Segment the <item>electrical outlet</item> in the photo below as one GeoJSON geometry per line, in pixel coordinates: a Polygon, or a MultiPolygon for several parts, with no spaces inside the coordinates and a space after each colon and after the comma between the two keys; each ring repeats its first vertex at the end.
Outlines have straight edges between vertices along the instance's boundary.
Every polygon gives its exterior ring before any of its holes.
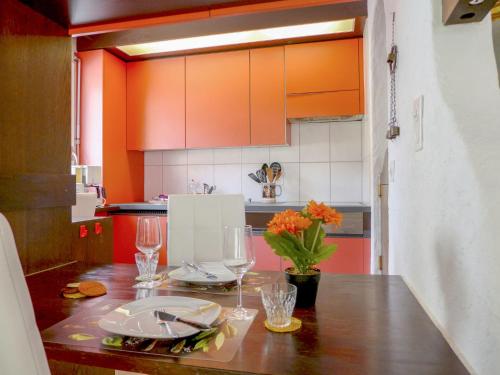
{"type": "Polygon", "coordinates": [[[419,151],[423,149],[423,111],[424,99],[423,94],[414,99],[413,104],[413,120],[415,139],[415,151],[419,151]]]}

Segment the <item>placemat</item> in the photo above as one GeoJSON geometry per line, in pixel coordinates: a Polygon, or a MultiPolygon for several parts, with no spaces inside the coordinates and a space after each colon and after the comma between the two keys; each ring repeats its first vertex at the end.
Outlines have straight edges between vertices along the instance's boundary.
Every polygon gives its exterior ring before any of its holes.
{"type": "MultiPolygon", "coordinates": [[[[167,277],[162,283],[154,289],[163,289],[176,291],[214,294],[237,295],[237,286],[235,282],[219,285],[206,285],[192,284],[167,277]]],[[[258,296],[260,292],[260,287],[265,284],[274,283],[278,281],[283,276],[279,273],[267,273],[249,272],[244,275],[242,286],[242,294],[252,296],[258,296]]]]}
{"type": "MultiPolygon", "coordinates": [[[[135,352],[144,355],[178,357],[202,360],[209,360],[227,362],[233,359],[254,319],[244,321],[228,320],[212,332],[206,332],[204,336],[198,337],[200,333],[184,339],[162,340],[145,339],[134,340],[109,333],[101,329],[98,325],[98,321],[110,311],[131,301],[119,300],[107,300],[97,304],[89,311],[74,315],[52,326],[41,333],[43,342],[103,349],[112,351],[135,352]],[[121,340],[120,346],[112,346],[121,340]]],[[[258,311],[254,309],[247,310],[255,317],[258,311]]],[[[221,315],[226,313],[232,309],[223,307],[221,315]]]]}

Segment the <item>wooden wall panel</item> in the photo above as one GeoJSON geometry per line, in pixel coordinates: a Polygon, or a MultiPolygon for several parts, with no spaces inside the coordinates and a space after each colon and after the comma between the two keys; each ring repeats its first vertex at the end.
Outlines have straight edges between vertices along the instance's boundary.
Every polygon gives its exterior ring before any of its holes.
{"type": "MultiPolygon", "coordinates": [[[[68,175],[70,171],[70,96],[71,42],[64,29],[31,9],[14,0],[1,0],[0,6],[0,175],[7,175],[14,179],[18,178],[22,175],[68,175]]],[[[70,206],[37,208],[9,207],[9,202],[0,201],[0,211],[4,213],[12,226],[20,257],[25,273],[31,273],[71,261],[70,236],[71,215],[70,206]]],[[[22,194],[28,195],[30,190],[35,191],[39,188],[35,182],[29,182],[22,194]]]]}

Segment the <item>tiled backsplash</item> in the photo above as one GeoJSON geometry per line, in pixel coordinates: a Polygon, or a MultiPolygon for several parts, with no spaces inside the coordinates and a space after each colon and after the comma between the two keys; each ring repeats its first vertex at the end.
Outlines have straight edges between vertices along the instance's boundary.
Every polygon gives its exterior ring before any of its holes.
{"type": "Polygon", "coordinates": [[[363,179],[362,122],[338,122],[334,123],[302,123],[292,125],[292,146],[253,147],[214,149],[158,151],[145,152],[145,201],[161,193],[171,194],[188,192],[188,184],[192,179],[212,185],[216,185],[216,193],[243,193],[246,199],[259,200],[261,193],[259,185],[248,177],[248,173],[255,172],[262,164],[276,161],[281,163],[284,175],[281,180],[283,194],[278,201],[305,201],[311,199],[322,201],[345,202],[361,202],[363,198],[363,179]]]}

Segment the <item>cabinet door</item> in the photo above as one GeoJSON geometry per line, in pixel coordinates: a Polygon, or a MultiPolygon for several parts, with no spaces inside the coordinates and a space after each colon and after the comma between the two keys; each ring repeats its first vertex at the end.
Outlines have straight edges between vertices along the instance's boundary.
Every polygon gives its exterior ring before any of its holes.
{"type": "Polygon", "coordinates": [[[337,251],[328,259],[318,265],[322,272],[352,274],[359,274],[370,273],[365,271],[365,255],[364,238],[347,238],[335,237],[333,238],[326,238],[325,242],[329,244],[337,244],[337,251]]]}
{"type": "Polygon", "coordinates": [[[359,106],[360,105],[359,94],[359,90],[351,90],[349,91],[327,92],[317,93],[297,94],[287,95],[287,116],[290,118],[297,118],[325,116],[347,116],[361,113],[359,106]]]}
{"type": "Polygon", "coordinates": [[[289,45],[285,47],[286,81],[286,90],[287,94],[321,92],[347,90],[359,90],[358,51],[358,39],[343,40],[300,44],[289,45]]]}
{"type": "Polygon", "coordinates": [[[272,145],[285,144],[290,142],[290,125],[287,125],[285,109],[284,52],[284,47],[274,47],[250,50],[250,96],[251,106],[250,113],[251,135],[251,145],[272,145]]]}
{"type": "Polygon", "coordinates": [[[178,57],[127,63],[127,149],[132,150],[157,150],[185,148],[185,57],[178,57]]]}
{"type": "Polygon", "coordinates": [[[249,92],[249,50],[190,56],[186,57],[186,148],[201,148],[243,146],[250,144],[250,115],[249,92]]]}

